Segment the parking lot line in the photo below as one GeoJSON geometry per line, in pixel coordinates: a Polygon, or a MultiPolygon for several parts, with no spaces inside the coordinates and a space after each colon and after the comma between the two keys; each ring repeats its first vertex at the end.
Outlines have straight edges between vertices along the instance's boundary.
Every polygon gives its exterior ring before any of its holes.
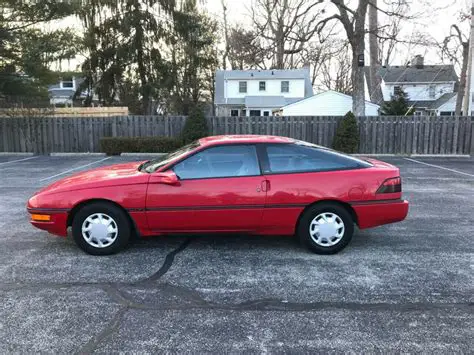
{"type": "Polygon", "coordinates": [[[41,179],[39,180],[42,181],[52,179],[59,176],[64,175],[71,172],[82,169],[89,166],[111,159],[111,157],[107,157],[100,160],[87,164],[71,169],[68,170],[52,176],[41,179]]]}
{"type": "Polygon", "coordinates": [[[38,158],[38,156],[33,156],[35,157],[31,157],[20,159],[14,160],[0,163],[0,165],[4,165],[12,163],[24,161],[38,158]]]}
{"type": "Polygon", "coordinates": [[[474,174],[471,174],[448,168],[437,165],[431,164],[416,160],[408,158],[403,158],[406,160],[420,164],[445,170],[468,176],[473,177],[474,177],[474,174]]]}

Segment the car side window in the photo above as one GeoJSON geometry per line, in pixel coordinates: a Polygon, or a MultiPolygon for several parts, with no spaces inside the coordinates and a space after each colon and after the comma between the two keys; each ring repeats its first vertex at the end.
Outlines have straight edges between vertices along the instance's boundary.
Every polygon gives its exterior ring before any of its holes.
{"type": "Polygon", "coordinates": [[[210,148],[196,154],[175,165],[172,169],[180,179],[196,179],[211,178],[230,177],[253,176],[260,175],[260,170],[255,146],[251,145],[230,145],[210,148]]]}
{"type": "Polygon", "coordinates": [[[315,147],[295,144],[274,144],[266,147],[268,157],[269,167],[268,173],[276,173],[313,172],[344,169],[350,169],[362,167],[355,159],[333,151],[315,147]]]}

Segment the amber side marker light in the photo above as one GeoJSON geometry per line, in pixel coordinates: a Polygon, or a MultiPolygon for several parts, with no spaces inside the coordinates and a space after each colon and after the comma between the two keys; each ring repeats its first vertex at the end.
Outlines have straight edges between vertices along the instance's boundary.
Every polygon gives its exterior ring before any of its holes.
{"type": "Polygon", "coordinates": [[[33,221],[39,221],[46,222],[51,220],[51,216],[50,215],[32,214],[31,217],[33,221]]]}

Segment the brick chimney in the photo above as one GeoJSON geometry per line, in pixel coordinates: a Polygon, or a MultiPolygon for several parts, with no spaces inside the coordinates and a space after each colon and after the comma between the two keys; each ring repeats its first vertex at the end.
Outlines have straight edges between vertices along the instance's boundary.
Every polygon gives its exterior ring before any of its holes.
{"type": "Polygon", "coordinates": [[[416,55],[413,59],[411,64],[418,69],[423,69],[424,67],[424,57],[421,55],[416,55]]]}

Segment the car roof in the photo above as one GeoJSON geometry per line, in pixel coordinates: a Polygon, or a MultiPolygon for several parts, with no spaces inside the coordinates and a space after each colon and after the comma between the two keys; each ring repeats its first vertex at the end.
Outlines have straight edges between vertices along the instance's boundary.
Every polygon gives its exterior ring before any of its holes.
{"type": "Polygon", "coordinates": [[[267,135],[219,135],[217,136],[212,136],[203,138],[199,140],[199,145],[220,145],[224,144],[249,143],[294,143],[296,140],[286,137],[275,136],[267,135]]]}

